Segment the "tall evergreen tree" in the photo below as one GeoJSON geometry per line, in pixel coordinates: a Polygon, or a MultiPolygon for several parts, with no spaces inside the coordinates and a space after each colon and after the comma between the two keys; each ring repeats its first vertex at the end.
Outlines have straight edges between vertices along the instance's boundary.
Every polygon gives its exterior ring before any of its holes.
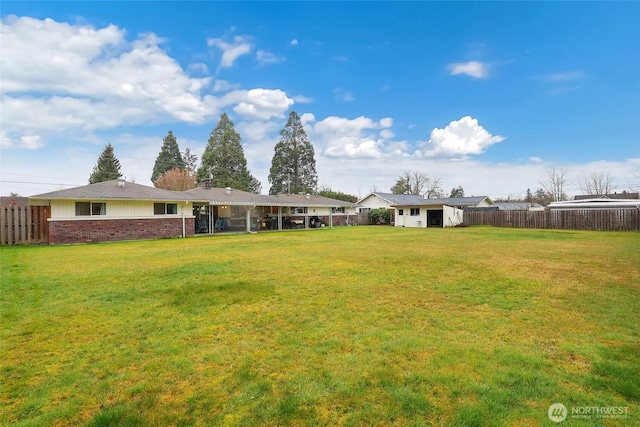
{"type": "Polygon", "coordinates": [[[208,144],[202,156],[202,164],[198,171],[198,179],[208,178],[211,173],[212,185],[216,187],[229,187],[245,191],[251,191],[250,182],[251,176],[247,168],[247,163],[241,143],[241,136],[234,130],[234,125],[226,113],[223,113],[215,129],[212,131],[208,140],[208,144]]]}
{"type": "Polygon", "coordinates": [[[92,184],[100,182],[113,180],[121,177],[120,168],[121,166],[119,161],[115,156],[113,147],[109,142],[100,155],[96,164],[89,178],[89,183],[92,184]]]}
{"type": "Polygon", "coordinates": [[[268,180],[272,184],[268,194],[297,193],[315,193],[318,179],[313,145],[309,141],[297,113],[291,110],[286,126],[280,131],[281,139],[276,145],[268,180]]]}
{"type": "Polygon", "coordinates": [[[151,178],[154,183],[159,176],[175,168],[183,169],[186,167],[176,139],[171,130],[169,130],[168,134],[163,140],[163,144],[155,162],[151,178]]]}

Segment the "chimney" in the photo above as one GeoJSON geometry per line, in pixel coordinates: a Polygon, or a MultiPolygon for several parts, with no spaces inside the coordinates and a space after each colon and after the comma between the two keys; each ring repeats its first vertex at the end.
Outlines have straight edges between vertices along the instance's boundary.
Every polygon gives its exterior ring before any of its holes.
{"type": "Polygon", "coordinates": [[[121,177],[120,177],[117,179],[118,187],[123,188],[125,187],[125,182],[126,184],[125,178],[121,177]]]}
{"type": "Polygon", "coordinates": [[[227,195],[231,195],[232,189],[231,187],[227,187],[225,188],[225,192],[227,195]]]}

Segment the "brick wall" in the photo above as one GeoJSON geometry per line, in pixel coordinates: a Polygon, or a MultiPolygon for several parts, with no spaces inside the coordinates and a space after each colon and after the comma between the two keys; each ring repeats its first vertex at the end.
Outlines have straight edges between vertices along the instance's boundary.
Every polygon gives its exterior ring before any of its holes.
{"type": "MultiPolygon", "coordinates": [[[[152,239],[182,237],[182,218],[162,218],[149,219],[120,219],[86,220],[57,220],[49,222],[49,244],[82,243],[152,239]]],[[[193,236],[195,227],[194,218],[185,218],[185,230],[186,236],[193,236]]]]}

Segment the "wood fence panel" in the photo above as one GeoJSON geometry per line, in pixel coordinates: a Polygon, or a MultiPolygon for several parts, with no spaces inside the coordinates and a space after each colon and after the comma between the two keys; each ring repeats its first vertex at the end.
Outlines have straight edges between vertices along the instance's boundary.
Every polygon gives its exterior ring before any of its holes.
{"type": "Polygon", "coordinates": [[[0,210],[0,245],[33,244],[39,244],[48,243],[48,218],[50,218],[50,207],[46,206],[28,206],[24,207],[4,206],[0,210]]]}
{"type": "Polygon", "coordinates": [[[468,226],[481,225],[489,225],[499,227],[548,229],[590,230],[607,231],[640,231],[640,209],[613,209],[609,210],[581,210],[553,211],[549,210],[541,211],[464,211],[464,224],[468,226]]]}

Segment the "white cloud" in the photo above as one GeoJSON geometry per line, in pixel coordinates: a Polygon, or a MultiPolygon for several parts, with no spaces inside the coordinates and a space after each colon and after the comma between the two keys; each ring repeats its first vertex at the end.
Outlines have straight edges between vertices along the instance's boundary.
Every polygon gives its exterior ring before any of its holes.
{"type": "Polygon", "coordinates": [[[286,93],[280,90],[260,89],[252,89],[247,92],[244,99],[233,109],[236,113],[248,119],[259,120],[267,120],[273,117],[284,117],[284,114],[294,102],[292,99],[287,97],[286,93]]]}
{"type": "Polygon", "coordinates": [[[227,42],[220,38],[213,38],[207,39],[207,45],[216,47],[223,51],[222,58],[221,57],[220,67],[225,68],[231,67],[237,58],[250,53],[252,49],[252,45],[248,36],[234,36],[232,42],[227,42]]]}
{"type": "Polygon", "coordinates": [[[264,65],[265,64],[273,64],[283,62],[284,62],[286,58],[277,56],[275,54],[262,50],[258,50],[256,54],[256,58],[259,63],[264,65]]]}
{"type": "Polygon", "coordinates": [[[571,71],[573,72],[553,73],[545,74],[544,78],[546,81],[553,82],[572,82],[584,79],[584,73],[580,71],[571,71]]]}
{"type": "Polygon", "coordinates": [[[15,142],[15,146],[41,147],[52,137],[109,128],[119,125],[133,125],[168,120],[202,123],[217,113],[220,103],[200,94],[210,83],[210,78],[191,78],[160,46],[163,40],[153,34],[142,35],[129,43],[124,37],[125,31],[113,25],[100,29],[85,25],[73,25],[46,19],[8,17],[0,21],[0,32],[3,42],[0,58],[3,112],[0,124],[8,140],[15,142]]]}
{"type": "Polygon", "coordinates": [[[335,98],[335,99],[339,101],[351,102],[351,101],[355,100],[353,93],[349,91],[345,91],[345,90],[341,88],[337,88],[333,90],[335,98]]]}
{"type": "Polygon", "coordinates": [[[388,128],[392,125],[392,119],[384,118],[377,122],[367,117],[362,116],[352,119],[330,116],[314,124],[310,129],[310,136],[319,147],[324,155],[334,158],[338,157],[365,158],[379,158],[385,156],[387,140],[394,135],[388,128]]]}
{"type": "Polygon", "coordinates": [[[209,74],[209,70],[206,64],[202,63],[193,63],[188,66],[189,71],[199,72],[203,74],[209,74]]]}
{"type": "Polygon", "coordinates": [[[312,103],[313,101],[314,100],[310,97],[302,95],[295,95],[294,97],[293,95],[293,100],[297,103],[312,103]]]}
{"type": "Polygon", "coordinates": [[[394,137],[395,135],[393,132],[387,129],[382,129],[384,130],[380,131],[380,137],[386,139],[390,139],[394,137]]]}
{"type": "Polygon", "coordinates": [[[436,128],[432,130],[429,140],[426,145],[426,149],[422,154],[427,157],[467,158],[471,154],[480,154],[484,152],[493,144],[503,141],[505,138],[499,135],[493,136],[486,130],[478,124],[478,120],[474,119],[469,116],[465,116],[458,120],[451,121],[444,129],[436,128]]]}
{"type": "Polygon", "coordinates": [[[299,41],[296,39],[292,39],[294,40],[291,40],[290,44],[291,46],[295,46],[299,44],[299,41]]]}
{"type": "Polygon", "coordinates": [[[235,90],[239,88],[239,85],[237,84],[232,83],[226,80],[216,80],[214,83],[213,87],[213,91],[216,92],[225,92],[231,90],[235,90]]]}
{"type": "Polygon", "coordinates": [[[476,61],[472,61],[465,63],[453,63],[448,65],[449,70],[451,75],[458,75],[462,74],[470,76],[476,78],[488,78],[489,74],[489,65],[487,64],[476,61]]]}
{"type": "Polygon", "coordinates": [[[300,117],[301,124],[304,126],[307,124],[315,121],[315,116],[311,113],[303,113],[300,117]]]}

